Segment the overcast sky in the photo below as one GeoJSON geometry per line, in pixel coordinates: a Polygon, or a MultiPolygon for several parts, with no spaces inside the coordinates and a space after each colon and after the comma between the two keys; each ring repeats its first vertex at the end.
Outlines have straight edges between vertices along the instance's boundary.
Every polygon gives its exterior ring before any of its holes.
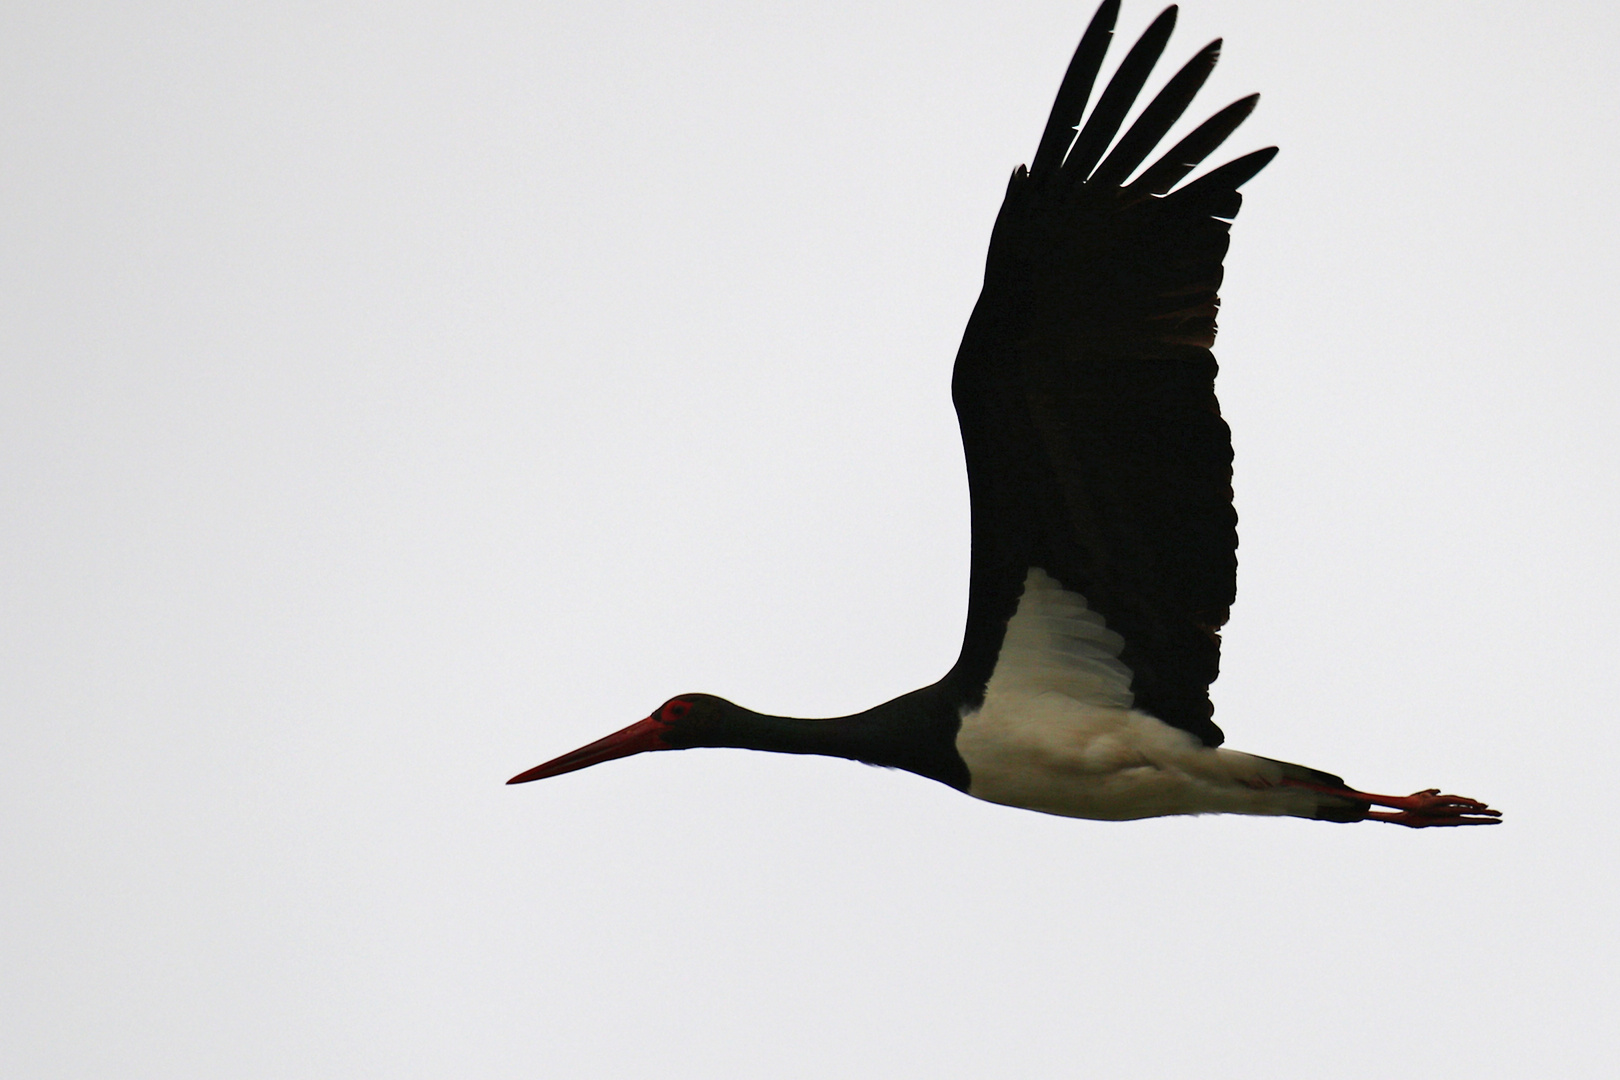
{"type": "MultiPolygon", "coordinates": [[[[1094,824],[990,806],[923,779],[840,761],[716,750],[646,755],[518,789],[504,778],[641,718],[674,692],[712,691],[765,711],[814,716],[855,711],[939,678],[955,658],[965,608],[969,521],[948,376],[1008,172],[1029,158],[1092,1],[810,3],[8,3],[0,12],[0,1006],[0,1073],[21,1077],[899,1078],[904,1077],[1606,1078],[1614,1075],[1617,645],[1616,149],[1620,13],[1599,3],[1190,0],[1156,82],[1214,35],[1228,46],[1193,120],[1252,90],[1265,96],[1226,156],[1277,143],[1283,153],[1248,186],[1226,271],[1218,389],[1236,441],[1241,580],[1214,700],[1231,746],[1330,770],[1376,792],[1440,786],[1505,808],[1502,828],[1426,831],[1233,817],[1094,824]]],[[[1132,41],[1159,8],[1136,0],[1119,28],[1132,41]]]]}

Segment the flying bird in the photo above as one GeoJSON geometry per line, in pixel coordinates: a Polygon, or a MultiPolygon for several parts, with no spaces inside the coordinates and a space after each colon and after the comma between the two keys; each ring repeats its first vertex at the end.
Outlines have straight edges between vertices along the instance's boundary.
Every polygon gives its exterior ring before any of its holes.
{"type": "Polygon", "coordinates": [[[1339,822],[1384,821],[1415,827],[1496,824],[1501,813],[1481,802],[1430,789],[1402,797],[1356,791],[1334,774],[1223,748],[1208,691],[1218,672],[1220,633],[1235,597],[1237,539],[1230,435],[1214,394],[1217,295],[1240,187],[1273,159],[1275,146],[1247,154],[1182,183],[1252,112],[1259,95],[1243,98],[1216,113],[1142,169],[1215,67],[1220,39],[1198,51],[1115,139],[1173,31],[1177,8],[1165,9],[1128,53],[1085,115],[1121,5],[1104,0],[1078,45],[1031,163],[1014,171],[992,232],[983,287],[955,361],[953,386],[971,494],[971,565],[966,630],[958,660],[940,681],[852,716],[811,720],[762,714],[709,694],[680,694],[638,723],[514,777],[513,784],[547,778],[644,751],[723,747],[833,756],[915,772],[987,801],[1063,816],[1108,820],[1209,813],[1291,816],[1339,822]]]}

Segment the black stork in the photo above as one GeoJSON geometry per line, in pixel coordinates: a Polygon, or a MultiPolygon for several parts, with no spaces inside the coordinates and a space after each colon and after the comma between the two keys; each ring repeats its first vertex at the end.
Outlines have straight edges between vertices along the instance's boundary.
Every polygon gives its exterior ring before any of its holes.
{"type": "Polygon", "coordinates": [[[516,776],[509,784],[546,778],[643,751],[720,747],[835,756],[914,772],[985,800],[1058,815],[1109,820],[1203,813],[1282,815],[1341,822],[1380,820],[1414,827],[1496,824],[1501,813],[1478,801],[1429,789],[1402,798],[1359,792],[1329,773],[1224,748],[1208,693],[1218,671],[1219,635],[1235,596],[1236,538],[1230,435],[1214,394],[1216,313],[1230,226],[1242,202],[1237,189],[1273,159],[1275,146],[1240,157],[1177,187],[1253,111],[1258,94],[1231,103],[1139,172],[1218,61],[1219,39],[1200,50],[1165,86],[1118,141],[1115,137],[1170,36],[1178,9],[1165,9],[1126,56],[1080,126],[1118,14],[1119,0],[1104,0],[1068,67],[1031,166],[1015,169],[991,235],[984,285],[955,362],[953,386],[971,494],[971,566],[966,631],[959,658],[942,680],[858,714],[823,720],[763,715],[706,693],[675,696],[639,723],[516,776]]]}

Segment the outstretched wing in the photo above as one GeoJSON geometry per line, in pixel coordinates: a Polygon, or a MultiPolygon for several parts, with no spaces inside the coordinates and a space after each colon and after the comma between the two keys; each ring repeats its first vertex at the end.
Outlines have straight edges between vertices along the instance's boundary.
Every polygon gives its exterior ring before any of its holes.
{"type": "Polygon", "coordinates": [[[1085,601],[1124,642],[1118,660],[1129,670],[1134,706],[1217,746],[1223,735],[1213,721],[1208,689],[1218,673],[1219,636],[1235,596],[1236,516],[1232,506],[1230,436],[1214,395],[1215,361],[1211,353],[1229,224],[1241,205],[1237,188],[1271,160],[1275,147],[1238,158],[1177,189],[1176,185],[1244,120],[1258,97],[1245,98],[1220,111],[1131,180],[1187,106],[1216,63],[1221,42],[1210,43],[1175,75],[1116,143],[1115,137],[1170,35],[1177,9],[1167,8],[1129,52],[1075,136],[1112,33],[1119,0],[1105,0],[1079,45],[1030,168],[1015,171],[992,235],[985,282],[957,358],[952,386],[966,453],[972,501],[972,573],[968,625],[961,658],[950,676],[970,701],[981,697],[1030,568],[1039,568],[1085,601]]]}

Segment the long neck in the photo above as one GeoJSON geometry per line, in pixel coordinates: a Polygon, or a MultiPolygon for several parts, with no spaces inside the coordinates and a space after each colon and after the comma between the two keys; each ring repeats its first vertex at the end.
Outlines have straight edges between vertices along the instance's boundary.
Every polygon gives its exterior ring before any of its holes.
{"type": "Polygon", "coordinates": [[[758,713],[727,702],[722,722],[704,735],[701,745],[724,746],[784,753],[813,754],[846,758],[880,766],[902,768],[966,791],[969,781],[967,768],[953,746],[960,720],[955,702],[937,685],[907,694],[859,714],[825,719],[803,719],[758,713]]]}

